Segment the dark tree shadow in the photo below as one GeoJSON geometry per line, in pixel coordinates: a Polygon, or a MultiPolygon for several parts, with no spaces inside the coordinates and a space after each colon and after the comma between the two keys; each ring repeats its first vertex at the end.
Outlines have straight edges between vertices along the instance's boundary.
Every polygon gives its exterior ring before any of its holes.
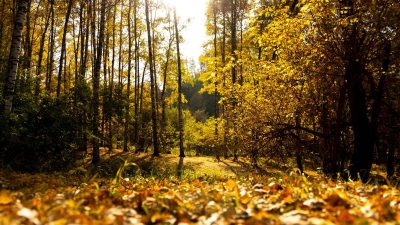
{"type": "Polygon", "coordinates": [[[237,177],[238,175],[238,174],[236,170],[230,165],[227,163],[223,161],[219,161],[226,165],[226,167],[228,167],[237,177]]]}
{"type": "Polygon", "coordinates": [[[183,162],[184,157],[180,157],[177,169],[177,177],[180,178],[181,178],[182,174],[183,162]]]}

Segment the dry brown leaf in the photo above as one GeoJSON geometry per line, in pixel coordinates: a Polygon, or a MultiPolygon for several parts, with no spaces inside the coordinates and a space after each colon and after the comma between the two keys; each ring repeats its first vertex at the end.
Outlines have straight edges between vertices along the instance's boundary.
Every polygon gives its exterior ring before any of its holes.
{"type": "Polygon", "coordinates": [[[338,218],[337,217],[338,222],[345,223],[354,223],[356,221],[356,217],[348,212],[348,210],[344,209],[340,211],[338,218]]]}

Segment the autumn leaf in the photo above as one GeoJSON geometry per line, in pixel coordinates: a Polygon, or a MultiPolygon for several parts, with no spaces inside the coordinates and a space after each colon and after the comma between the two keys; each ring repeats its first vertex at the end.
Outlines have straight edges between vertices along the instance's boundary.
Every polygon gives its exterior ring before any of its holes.
{"type": "Polygon", "coordinates": [[[229,190],[231,190],[236,187],[237,187],[237,184],[234,180],[230,179],[225,183],[225,187],[229,190]]]}
{"type": "Polygon", "coordinates": [[[337,217],[338,222],[343,223],[354,223],[356,221],[356,217],[348,212],[348,210],[344,209],[340,211],[338,218],[337,217]]]}
{"type": "Polygon", "coordinates": [[[14,199],[13,198],[7,190],[1,190],[0,193],[0,205],[6,205],[14,202],[14,199]]]}

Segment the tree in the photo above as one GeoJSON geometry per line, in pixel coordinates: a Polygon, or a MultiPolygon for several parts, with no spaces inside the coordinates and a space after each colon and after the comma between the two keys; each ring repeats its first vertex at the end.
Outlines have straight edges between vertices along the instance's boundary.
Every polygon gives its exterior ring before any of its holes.
{"type": "Polygon", "coordinates": [[[50,8],[51,14],[51,21],[50,38],[50,44],[48,52],[49,52],[47,67],[46,76],[45,83],[46,81],[46,92],[50,93],[51,91],[52,75],[53,73],[54,59],[55,31],[55,19],[54,0],[51,0],[51,4],[50,8]]]}
{"type": "Polygon", "coordinates": [[[214,97],[215,104],[214,108],[215,128],[215,139],[216,157],[218,161],[220,158],[218,146],[218,125],[217,121],[218,113],[218,82],[217,59],[217,1],[215,0],[213,2],[214,31],[214,47],[215,69],[214,67],[215,73],[215,79],[214,86],[215,84],[214,97]]]}
{"type": "Polygon", "coordinates": [[[131,70],[132,50],[132,46],[131,27],[131,9],[132,3],[131,5],[132,0],[129,0],[128,17],[128,67],[128,74],[127,93],[126,101],[125,114],[125,121],[124,140],[124,147],[123,151],[126,152],[128,151],[128,125],[130,120],[128,119],[130,118],[129,113],[130,96],[131,76],[131,70]]]}
{"type": "Polygon", "coordinates": [[[100,161],[99,148],[99,94],[100,72],[102,58],[102,54],[104,39],[105,15],[106,4],[106,0],[102,0],[101,3],[100,21],[99,40],[96,59],[94,68],[93,81],[93,137],[92,143],[93,141],[93,150],[92,163],[95,164],[100,161]]]}
{"type": "Polygon", "coordinates": [[[178,74],[178,104],[179,124],[179,141],[180,157],[185,157],[185,155],[183,145],[183,128],[182,107],[182,76],[181,61],[180,57],[179,38],[178,23],[176,13],[176,6],[174,9],[174,14],[175,34],[176,38],[177,54],[178,74]]]}
{"type": "Polygon", "coordinates": [[[153,155],[155,156],[159,156],[158,136],[157,133],[157,123],[156,106],[155,85],[153,61],[152,48],[152,40],[150,23],[149,16],[149,0],[145,0],[145,10],[146,18],[148,45],[149,62],[150,68],[151,92],[151,110],[152,124],[153,142],[153,146],[154,150],[153,155]]]}
{"type": "Polygon", "coordinates": [[[57,89],[57,98],[61,97],[60,96],[61,88],[61,81],[63,64],[65,59],[64,58],[64,57],[66,53],[66,37],[68,26],[69,19],[71,12],[73,1],[74,0],[69,0],[68,3],[66,15],[65,20],[63,33],[61,46],[61,50],[59,68],[58,78],[57,89]]]}
{"type": "Polygon", "coordinates": [[[28,6],[28,0],[18,0],[18,8],[14,23],[11,45],[10,50],[8,67],[6,84],[4,88],[4,95],[5,101],[3,107],[4,111],[11,111],[13,102],[17,71],[19,62],[19,56],[21,48],[21,42],[23,26],[24,26],[25,16],[28,6]]]}

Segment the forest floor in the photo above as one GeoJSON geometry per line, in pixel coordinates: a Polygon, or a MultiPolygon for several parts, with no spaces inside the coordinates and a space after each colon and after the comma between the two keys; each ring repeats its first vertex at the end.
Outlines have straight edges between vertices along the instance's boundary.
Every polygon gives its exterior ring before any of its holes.
{"type": "Polygon", "coordinates": [[[0,171],[0,224],[250,224],[396,224],[400,219],[400,190],[392,185],[376,184],[363,184],[357,181],[332,181],[313,171],[307,171],[308,176],[302,176],[294,172],[280,168],[267,168],[266,173],[262,175],[249,172],[238,164],[229,160],[216,161],[213,157],[186,157],[182,159],[172,155],[164,155],[157,157],[142,153],[138,155],[119,151],[108,154],[103,150],[103,162],[96,167],[84,165],[64,173],[34,174],[0,171]]]}

